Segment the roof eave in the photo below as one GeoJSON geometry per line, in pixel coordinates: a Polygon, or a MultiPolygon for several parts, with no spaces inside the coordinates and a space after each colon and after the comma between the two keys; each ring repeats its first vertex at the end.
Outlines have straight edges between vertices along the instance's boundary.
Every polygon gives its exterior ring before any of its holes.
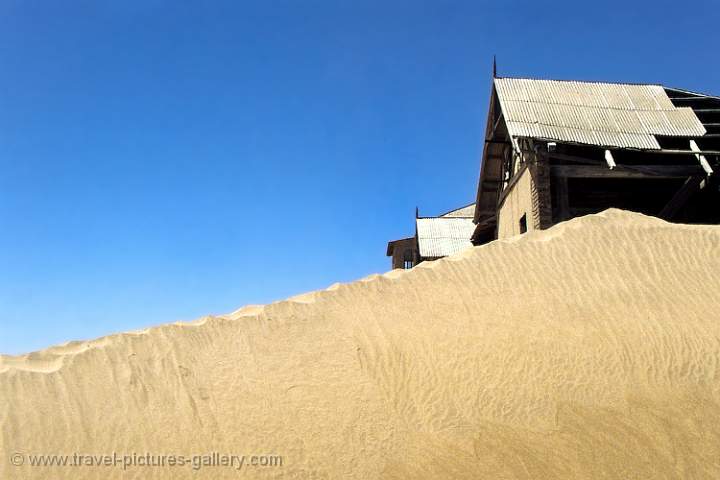
{"type": "Polygon", "coordinates": [[[489,143],[487,140],[492,136],[492,131],[494,124],[496,97],[497,95],[495,83],[497,78],[493,78],[486,122],[486,129],[484,137],[483,151],[482,153],[479,178],[475,204],[476,206],[473,218],[473,223],[478,223],[480,220],[480,202],[483,191],[482,187],[486,174],[486,170],[487,154],[489,143]]]}

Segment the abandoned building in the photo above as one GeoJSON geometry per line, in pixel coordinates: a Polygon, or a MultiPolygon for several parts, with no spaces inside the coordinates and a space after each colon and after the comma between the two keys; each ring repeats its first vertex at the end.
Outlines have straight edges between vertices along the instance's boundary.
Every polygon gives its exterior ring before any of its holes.
{"type": "MultiPolygon", "coordinates": [[[[656,85],[504,78],[493,77],[472,229],[468,239],[475,245],[547,227],[573,217],[598,212],[612,207],[635,211],[677,222],[720,224],[720,97],[656,85]]],[[[416,219],[416,236],[388,243],[387,254],[393,257],[393,268],[409,268],[423,260],[441,258],[467,247],[462,237],[468,228],[466,223],[450,224],[447,215],[416,219]]],[[[469,206],[458,210],[468,214],[473,209],[469,206]]]]}
{"type": "Polygon", "coordinates": [[[475,204],[473,203],[463,207],[455,209],[436,217],[420,217],[417,209],[415,221],[416,229],[414,236],[388,242],[387,251],[387,256],[391,256],[392,269],[401,268],[408,269],[423,261],[434,260],[457,253],[472,246],[470,238],[475,228],[473,221],[475,204]]]}
{"type": "Polygon", "coordinates": [[[613,207],[636,211],[674,221],[688,223],[720,223],[720,193],[717,175],[720,146],[720,98],[698,93],[655,85],[542,80],[513,78],[494,78],[490,101],[474,218],[473,245],[535,229],[544,229],[560,221],[613,207]]]}

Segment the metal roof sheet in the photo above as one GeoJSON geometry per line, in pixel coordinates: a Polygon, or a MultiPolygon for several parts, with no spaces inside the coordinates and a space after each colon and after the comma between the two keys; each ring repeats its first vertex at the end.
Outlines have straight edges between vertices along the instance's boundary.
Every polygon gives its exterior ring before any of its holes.
{"type": "Polygon", "coordinates": [[[473,217],[475,209],[475,201],[469,205],[452,210],[444,214],[440,215],[440,217],[448,218],[449,217],[473,217]]]}
{"type": "Polygon", "coordinates": [[[705,134],[706,130],[691,108],[674,106],[662,87],[658,85],[638,85],[508,78],[495,79],[496,90],[510,135],[514,137],[530,137],[611,147],[649,149],[661,149],[654,135],[665,136],[697,137],[705,134]]]}
{"type": "Polygon", "coordinates": [[[452,255],[472,246],[470,239],[475,227],[472,218],[458,217],[435,217],[433,218],[420,218],[416,219],[417,232],[419,252],[422,257],[442,257],[452,255]]]}

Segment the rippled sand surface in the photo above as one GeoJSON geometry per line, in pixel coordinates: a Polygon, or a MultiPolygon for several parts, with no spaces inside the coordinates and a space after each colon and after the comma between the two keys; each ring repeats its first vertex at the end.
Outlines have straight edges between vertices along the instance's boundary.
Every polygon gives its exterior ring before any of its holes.
{"type": "Polygon", "coordinates": [[[30,454],[170,454],[191,456],[211,453],[282,456],[282,466],[244,466],[241,475],[251,478],[466,479],[720,479],[720,227],[674,225],[637,214],[613,210],[575,219],[546,230],[472,249],[458,256],[314,292],[269,305],[246,307],[232,314],[63,345],[20,357],[0,356],[0,479],[238,478],[238,470],[224,466],[30,467],[30,454]],[[21,453],[24,465],[12,466],[10,456],[21,453]]]}

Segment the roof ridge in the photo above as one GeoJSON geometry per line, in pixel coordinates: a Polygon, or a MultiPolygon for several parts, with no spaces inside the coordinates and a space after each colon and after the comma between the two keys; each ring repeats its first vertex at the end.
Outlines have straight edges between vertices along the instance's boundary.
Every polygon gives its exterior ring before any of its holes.
{"type": "MultiPolygon", "coordinates": [[[[720,96],[718,96],[697,91],[680,88],[667,86],[663,86],[664,89],[669,90],[673,90],[673,91],[697,95],[701,98],[705,97],[715,99],[719,99],[720,101],[720,96]]],[[[672,97],[669,98],[672,100],[672,97]]]]}
{"type": "MultiPolygon", "coordinates": [[[[474,201],[465,205],[450,210],[439,215],[436,217],[443,217],[452,213],[469,207],[475,205],[474,201]]],[[[473,215],[469,216],[471,218],[472,216],[473,215]]],[[[463,217],[458,217],[461,218],[465,218],[463,217]]],[[[429,217],[424,217],[427,218],[429,217]]]]}
{"type": "Polygon", "coordinates": [[[475,218],[472,216],[456,216],[452,217],[442,216],[431,216],[423,217],[425,216],[420,216],[415,218],[418,219],[430,219],[451,220],[455,219],[459,220],[463,220],[475,218]]]}
{"type": "Polygon", "coordinates": [[[515,80],[548,81],[571,83],[599,84],[620,85],[643,86],[656,86],[666,88],[663,84],[658,83],[636,82],[605,81],[593,80],[562,79],[552,78],[545,78],[521,76],[517,77],[513,76],[500,76],[493,79],[496,80],[510,79],[515,80]]]}

